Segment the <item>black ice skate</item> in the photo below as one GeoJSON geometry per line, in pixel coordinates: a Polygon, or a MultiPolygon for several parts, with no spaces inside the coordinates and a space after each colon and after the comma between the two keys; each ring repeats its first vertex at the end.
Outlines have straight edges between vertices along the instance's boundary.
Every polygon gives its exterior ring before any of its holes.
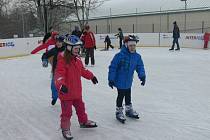
{"type": "Polygon", "coordinates": [[[97,126],[96,122],[89,120],[85,123],[81,123],[80,126],[80,128],[93,128],[97,127],[97,126]]]}
{"type": "Polygon", "coordinates": [[[54,99],[51,101],[51,105],[55,105],[57,100],[58,99],[54,99]]]}
{"type": "Polygon", "coordinates": [[[120,122],[124,124],[126,120],[124,115],[123,112],[123,107],[117,107],[116,110],[116,119],[120,122]]]}
{"type": "Polygon", "coordinates": [[[72,140],[73,139],[73,135],[72,137],[70,130],[62,130],[62,134],[65,139],[68,140],[72,140]]]}
{"type": "Polygon", "coordinates": [[[170,48],[169,51],[173,51],[174,49],[175,48],[170,48]]]}
{"type": "Polygon", "coordinates": [[[175,51],[180,51],[180,48],[176,48],[178,49],[175,49],[175,51]]]}
{"type": "Polygon", "coordinates": [[[139,119],[139,114],[135,111],[133,109],[132,104],[130,105],[126,105],[125,112],[126,112],[126,116],[131,118],[138,119],[139,119]]]}

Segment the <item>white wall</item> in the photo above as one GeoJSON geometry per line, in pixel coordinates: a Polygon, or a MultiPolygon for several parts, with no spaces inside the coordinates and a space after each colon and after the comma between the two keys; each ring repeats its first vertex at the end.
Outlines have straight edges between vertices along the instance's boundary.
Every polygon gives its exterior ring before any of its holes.
{"type": "MultiPolygon", "coordinates": [[[[0,40],[0,58],[7,57],[30,54],[31,51],[38,46],[39,43],[42,39],[42,37],[36,37],[34,38],[24,38],[10,39],[6,39],[0,40]]],[[[171,33],[137,33],[133,35],[137,35],[139,37],[140,41],[138,45],[138,46],[142,46],[147,47],[147,46],[154,47],[161,47],[165,46],[170,47],[172,43],[173,39],[171,33]]],[[[181,47],[194,48],[203,48],[203,34],[191,34],[186,33],[188,34],[181,34],[181,38],[179,39],[180,45],[181,47]]],[[[108,34],[97,34],[96,36],[97,48],[103,48],[105,47],[104,42],[105,36],[108,34]]],[[[119,42],[117,38],[114,34],[109,34],[110,37],[112,41],[112,44],[117,47],[119,46],[119,42]]],[[[210,48],[210,44],[209,42],[209,46],[210,48]]],[[[129,34],[124,34],[127,35],[129,34]]]]}

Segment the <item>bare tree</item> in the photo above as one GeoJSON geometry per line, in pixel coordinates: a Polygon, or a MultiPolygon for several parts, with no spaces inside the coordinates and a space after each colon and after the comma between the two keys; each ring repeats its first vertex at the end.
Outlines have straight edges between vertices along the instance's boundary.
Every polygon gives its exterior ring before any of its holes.
{"type": "Polygon", "coordinates": [[[27,7],[27,11],[30,11],[34,13],[38,19],[39,27],[39,28],[43,30],[45,25],[45,27],[53,26],[55,27],[59,25],[67,16],[72,14],[74,11],[74,7],[73,0],[34,0],[19,0],[18,4],[16,4],[16,6],[21,7],[27,7]]]}
{"type": "Polygon", "coordinates": [[[25,13],[29,13],[29,12],[34,14],[35,17],[37,17],[37,27],[41,30],[43,29],[44,25],[44,20],[42,12],[43,10],[41,4],[41,0],[19,0],[19,1],[14,4],[16,5],[13,5],[13,9],[17,9],[21,8],[23,10],[21,11],[25,13]]]}
{"type": "Polygon", "coordinates": [[[0,0],[0,17],[3,13],[7,13],[8,6],[11,1],[12,0],[0,0]]]}
{"type": "Polygon", "coordinates": [[[8,11],[9,5],[11,1],[12,0],[0,0],[0,26],[1,24],[0,29],[0,38],[7,38],[7,36],[12,36],[12,33],[11,35],[10,30],[14,27],[11,25],[14,25],[7,15],[8,15],[8,11]]]}
{"type": "Polygon", "coordinates": [[[52,26],[57,30],[60,31],[60,27],[66,32],[67,30],[63,28],[61,24],[68,20],[72,17],[77,17],[81,29],[83,29],[84,25],[88,23],[89,15],[90,11],[102,5],[106,0],[0,0],[0,21],[1,25],[0,30],[1,31],[0,36],[4,36],[4,39],[6,36],[10,37],[14,34],[18,34],[20,36],[28,36],[29,33],[33,33],[35,35],[43,35],[47,27],[52,26]],[[4,11],[4,14],[7,13],[7,6],[9,10],[8,14],[3,17],[1,15],[4,11]],[[15,3],[13,2],[13,6],[8,5],[10,1],[16,1],[15,3]]]}
{"type": "Polygon", "coordinates": [[[75,12],[77,18],[81,29],[84,29],[84,27],[87,23],[88,25],[89,15],[90,11],[96,9],[96,8],[102,6],[100,5],[104,4],[105,1],[109,1],[107,0],[74,0],[75,12]]]}

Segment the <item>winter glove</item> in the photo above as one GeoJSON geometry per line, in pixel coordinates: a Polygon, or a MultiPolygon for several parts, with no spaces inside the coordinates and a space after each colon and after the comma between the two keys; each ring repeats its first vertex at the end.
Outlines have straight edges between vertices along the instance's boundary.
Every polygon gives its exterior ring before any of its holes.
{"type": "Polygon", "coordinates": [[[110,86],[113,90],[114,82],[113,81],[109,81],[108,85],[109,83],[109,88],[110,86]]]}
{"type": "Polygon", "coordinates": [[[95,51],[96,50],[96,46],[94,46],[95,51]]]}
{"type": "Polygon", "coordinates": [[[48,60],[47,59],[43,59],[42,62],[42,66],[44,67],[48,67],[48,60]]]}
{"type": "Polygon", "coordinates": [[[92,79],[93,84],[97,84],[98,82],[97,78],[94,76],[92,79]]]}
{"type": "Polygon", "coordinates": [[[68,88],[64,85],[62,85],[60,89],[61,92],[65,94],[68,93],[68,88]]]}
{"type": "Polygon", "coordinates": [[[146,76],[144,76],[140,78],[141,84],[143,87],[145,84],[146,80],[146,76]]]}

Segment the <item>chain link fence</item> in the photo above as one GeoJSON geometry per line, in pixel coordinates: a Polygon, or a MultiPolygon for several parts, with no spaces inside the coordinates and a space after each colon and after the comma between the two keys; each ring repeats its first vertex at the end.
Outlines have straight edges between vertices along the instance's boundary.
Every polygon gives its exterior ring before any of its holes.
{"type": "MultiPolygon", "coordinates": [[[[172,32],[173,28],[173,22],[175,21],[177,22],[181,32],[192,33],[197,33],[210,32],[210,7],[205,7],[201,8],[196,8],[184,10],[185,9],[176,10],[160,11],[152,12],[138,13],[122,15],[116,15],[112,16],[100,17],[92,19],[90,19],[89,23],[91,27],[94,32],[99,34],[114,33],[118,32],[117,28],[121,27],[125,33],[145,33],[172,32]],[[186,19],[185,17],[186,14],[186,19]]],[[[68,27],[72,31],[77,24],[77,21],[73,21],[66,24],[61,25],[64,27],[68,27]]]]}
{"type": "MultiPolygon", "coordinates": [[[[172,32],[173,28],[173,21],[177,21],[179,27],[181,32],[193,33],[197,33],[210,32],[210,7],[204,7],[200,8],[194,8],[185,10],[185,9],[174,10],[158,11],[154,12],[132,13],[128,14],[107,16],[90,19],[89,23],[93,31],[98,34],[117,33],[120,26],[125,33],[153,33],[162,32],[166,33],[168,32],[172,32]],[[184,19],[186,14],[186,20],[184,19]],[[185,27],[185,22],[186,24],[186,30],[185,27]]],[[[1,24],[0,31],[0,38],[12,38],[14,34],[19,36],[17,37],[30,37],[30,34],[33,34],[33,36],[44,36],[44,28],[42,32],[37,28],[38,22],[35,17],[32,13],[24,14],[25,13],[20,14],[16,14],[17,12],[9,16],[5,15],[1,15],[0,26],[1,24]]],[[[74,26],[79,24],[77,21],[68,21],[66,20],[54,29],[62,33],[69,33],[74,30],[74,26]]]]}

